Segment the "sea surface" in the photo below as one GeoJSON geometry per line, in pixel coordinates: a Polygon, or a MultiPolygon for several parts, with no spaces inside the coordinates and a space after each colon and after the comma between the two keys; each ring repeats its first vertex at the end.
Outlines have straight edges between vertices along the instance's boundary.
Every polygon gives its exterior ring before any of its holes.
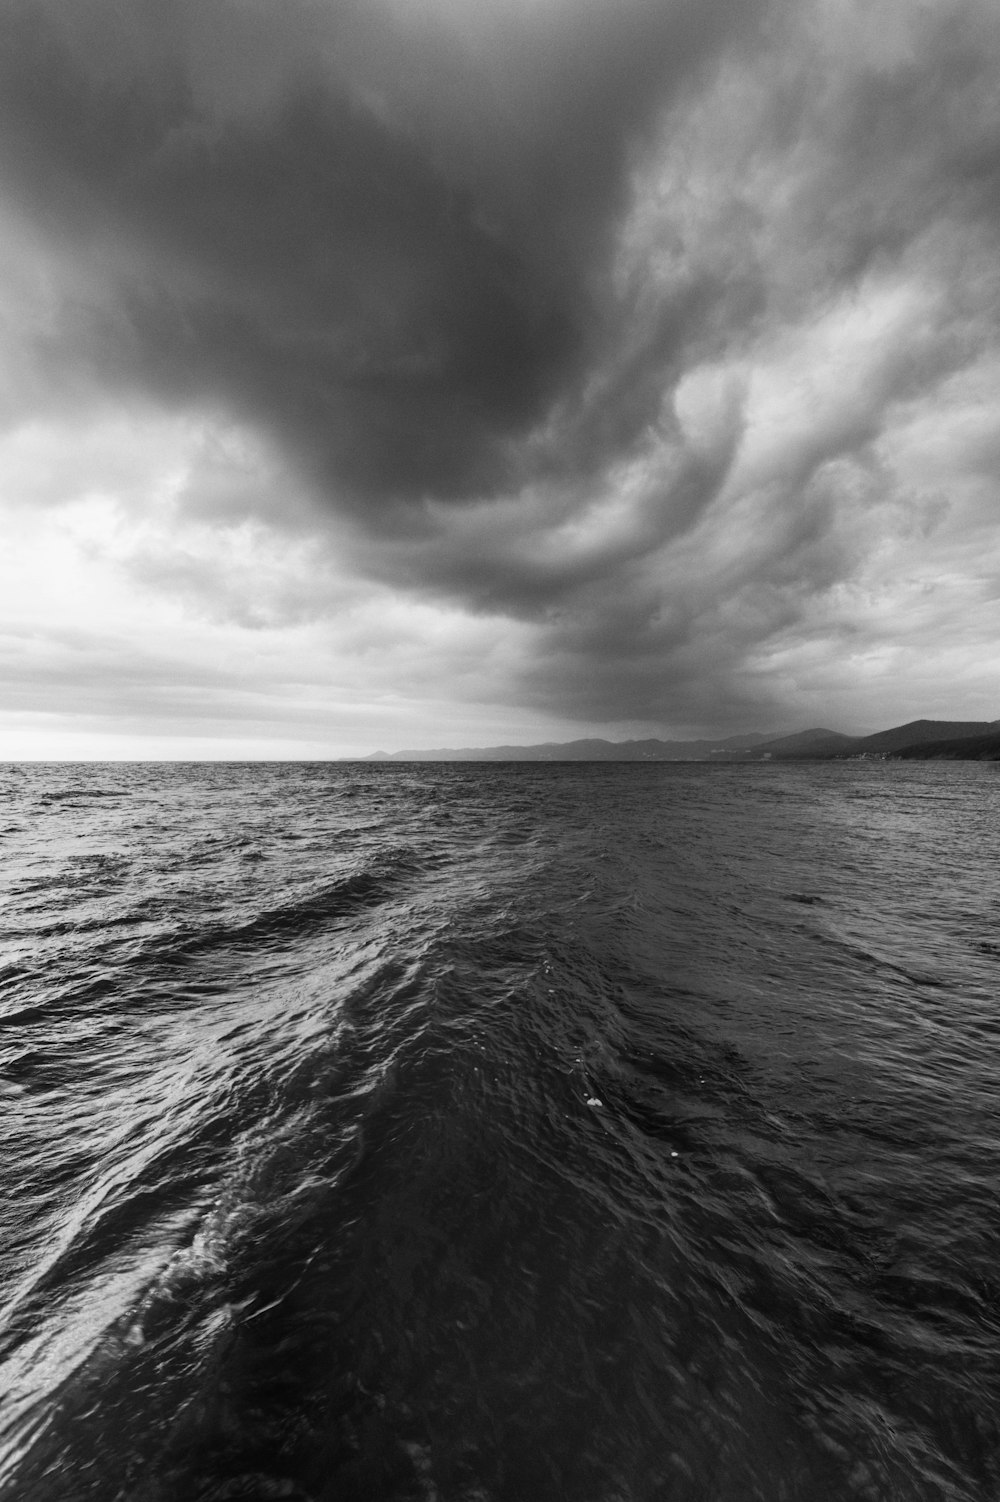
{"type": "Polygon", "coordinates": [[[982,764],[848,762],[822,765],[41,765],[0,767],[0,1497],[6,1502],[659,1502],[997,1502],[1000,1485],[1000,768],[982,764]]]}

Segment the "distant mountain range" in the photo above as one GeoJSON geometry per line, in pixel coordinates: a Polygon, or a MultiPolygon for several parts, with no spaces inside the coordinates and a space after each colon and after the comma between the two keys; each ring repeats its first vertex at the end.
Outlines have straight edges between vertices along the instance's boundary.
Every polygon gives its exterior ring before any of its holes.
{"type": "Polygon", "coordinates": [[[760,733],[731,736],[723,739],[670,740],[648,739],[616,742],[595,738],[527,745],[409,750],[392,753],[377,752],[361,760],[377,762],[407,762],[512,761],[535,762],[590,761],[621,762],[644,761],[715,761],[748,762],[778,760],[825,760],[850,758],[957,759],[1000,760],[1000,722],[955,722],[918,720],[860,738],[820,727],[781,737],[760,733]]]}
{"type": "Polygon", "coordinates": [[[775,759],[914,758],[991,759],[989,751],[1000,757],[1000,722],[956,722],[917,720],[863,737],[854,737],[824,729],[816,729],[768,741],[756,749],[756,759],[775,759]]]}

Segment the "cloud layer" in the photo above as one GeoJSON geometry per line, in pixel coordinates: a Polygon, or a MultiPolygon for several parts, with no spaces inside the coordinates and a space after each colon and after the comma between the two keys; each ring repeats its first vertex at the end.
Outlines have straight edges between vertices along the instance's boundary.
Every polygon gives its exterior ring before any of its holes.
{"type": "MultiPolygon", "coordinates": [[[[256,717],[265,740],[290,671],[282,651],[254,677],[262,635],[309,654],[317,684],[301,700],[302,743],[329,742],[332,722],[314,702],[358,702],[360,687],[428,710],[387,733],[411,742],[432,717],[459,740],[476,724],[649,726],[677,732],[830,720],[860,730],[912,712],[995,718],[1000,685],[991,638],[1000,571],[996,534],[1000,375],[1000,18],[991,0],[889,1],[876,12],[854,0],[506,0],[489,8],[464,0],[405,6],[396,0],[135,0],[13,0],[0,18],[1,311],[7,351],[0,394],[0,461],[8,529],[44,572],[45,551],[72,545],[75,577],[114,575],[121,614],[164,611],[165,680],[197,682],[199,651],[236,653],[242,683],[270,685],[256,717]]],[[[91,712],[129,698],[129,670],[96,655],[91,712]]],[[[136,665],[135,728],[155,709],[157,668],[136,665]]],[[[83,599],[65,629],[93,631],[92,607],[83,599]]]]}

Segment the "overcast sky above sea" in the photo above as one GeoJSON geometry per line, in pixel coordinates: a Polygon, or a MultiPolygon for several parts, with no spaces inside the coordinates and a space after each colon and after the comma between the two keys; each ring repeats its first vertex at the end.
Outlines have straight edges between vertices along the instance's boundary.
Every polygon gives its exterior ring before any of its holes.
{"type": "Polygon", "coordinates": [[[873,730],[919,716],[991,720],[1000,715],[1000,6],[992,0],[158,0],[5,0],[0,22],[0,756],[323,756],[411,746],[805,728],[873,730]]]}

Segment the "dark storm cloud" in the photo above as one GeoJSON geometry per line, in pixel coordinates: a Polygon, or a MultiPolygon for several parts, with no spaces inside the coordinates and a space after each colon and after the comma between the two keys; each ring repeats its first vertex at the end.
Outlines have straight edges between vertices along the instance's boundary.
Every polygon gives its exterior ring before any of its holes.
{"type": "MultiPolygon", "coordinates": [[[[265,13],[213,0],[186,14],[197,39],[214,31],[214,63],[195,68],[168,22],[186,11],[165,2],[138,7],[147,35],[106,6],[85,6],[103,26],[104,56],[54,8],[15,3],[1,21],[3,154],[9,186],[81,256],[106,261],[105,299],[68,310],[60,332],[71,352],[90,361],[95,381],[137,382],[178,401],[217,397],[270,430],[331,495],[372,505],[426,496],[460,500],[523,479],[523,440],[557,401],[573,401],[613,327],[606,273],[613,229],[625,203],[632,152],[676,90],[753,8],[733,0],[636,0],[611,10],[597,3],[491,24],[464,38],[445,26],[412,37],[388,10],[276,5],[265,13]],[[260,70],[269,30],[285,54],[261,106],[225,103],[227,76],[248,49],[260,70]]],[[[642,370],[686,337],[684,311],[660,310],[638,370],[606,408],[633,429],[646,418],[655,394],[643,391],[642,370]]],[[[593,465],[598,445],[581,437],[558,461],[593,465]]]]}
{"type": "MultiPolygon", "coordinates": [[[[772,723],[843,661],[890,674],[901,639],[951,640],[934,570],[975,613],[992,543],[1000,354],[1000,107],[1000,15],[993,0],[889,1],[875,8],[853,0],[439,0],[413,7],[391,0],[133,0],[17,0],[0,15],[0,168],[7,197],[52,255],[52,307],[25,336],[36,366],[79,391],[133,393],[252,435],[247,458],[191,459],[176,506],[222,533],[246,516],[316,539],[315,577],[272,589],[281,619],[320,616],[330,563],[480,628],[491,619],[510,649],[490,694],[564,714],[718,728],[765,716],[772,723]]],[[[135,578],[215,601],[219,615],[256,621],[251,585],[224,579],[215,553],[154,558],[159,542],[135,553],[135,578]]]]}

